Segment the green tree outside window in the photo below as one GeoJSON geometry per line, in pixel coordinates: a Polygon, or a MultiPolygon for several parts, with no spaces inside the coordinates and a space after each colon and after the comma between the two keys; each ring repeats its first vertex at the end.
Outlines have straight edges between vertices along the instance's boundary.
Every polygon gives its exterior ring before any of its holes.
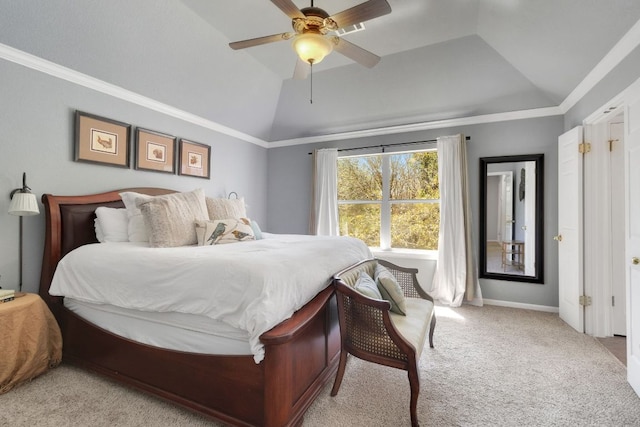
{"type": "Polygon", "coordinates": [[[437,250],[439,226],[439,190],[437,152],[432,150],[419,152],[345,157],[338,159],[338,193],[340,233],[362,239],[371,247],[382,247],[382,235],[389,243],[390,248],[437,250]],[[383,216],[389,217],[389,221],[381,221],[383,216]]]}

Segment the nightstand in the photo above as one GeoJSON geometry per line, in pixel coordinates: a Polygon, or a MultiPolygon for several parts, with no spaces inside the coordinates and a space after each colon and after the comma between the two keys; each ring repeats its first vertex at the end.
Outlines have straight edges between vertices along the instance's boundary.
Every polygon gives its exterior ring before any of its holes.
{"type": "Polygon", "coordinates": [[[62,339],[60,330],[56,321],[46,304],[37,294],[29,293],[16,293],[17,297],[12,301],[0,303],[0,394],[6,392],[23,382],[28,381],[60,363],[62,355],[62,339]]]}

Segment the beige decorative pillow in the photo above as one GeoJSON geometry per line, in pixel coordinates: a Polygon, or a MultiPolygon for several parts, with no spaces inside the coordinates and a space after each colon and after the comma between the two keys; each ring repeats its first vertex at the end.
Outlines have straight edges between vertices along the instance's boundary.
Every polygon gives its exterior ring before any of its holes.
{"type": "Polygon", "coordinates": [[[402,315],[406,315],[406,306],[405,297],[403,292],[395,277],[391,272],[382,265],[378,264],[375,271],[375,279],[378,286],[378,289],[384,299],[390,302],[391,306],[390,311],[402,315]]]}
{"type": "Polygon", "coordinates": [[[197,237],[194,225],[195,221],[206,220],[208,216],[206,207],[204,191],[200,188],[191,192],[175,193],[147,198],[140,198],[136,203],[142,214],[149,239],[149,246],[154,247],[172,247],[197,244],[197,237]]]}
{"type": "Polygon", "coordinates": [[[206,197],[206,204],[209,216],[209,220],[219,220],[235,218],[246,218],[247,216],[244,198],[235,199],[217,198],[212,198],[206,197]]]}
{"type": "Polygon", "coordinates": [[[196,221],[196,230],[198,245],[202,246],[241,242],[242,241],[255,240],[255,236],[251,224],[251,220],[245,218],[217,220],[211,221],[196,221]]]}

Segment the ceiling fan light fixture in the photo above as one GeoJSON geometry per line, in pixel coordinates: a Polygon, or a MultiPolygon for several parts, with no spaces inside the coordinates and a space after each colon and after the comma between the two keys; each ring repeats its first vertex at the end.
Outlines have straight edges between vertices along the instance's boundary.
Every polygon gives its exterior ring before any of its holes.
{"type": "Polygon", "coordinates": [[[326,38],[322,34],[313,32],[308,32],[297,35],[292,43],[293,48],[302,60],[310,64],[316,64],[320,62],[332,51],[333,47],[331,41],[326,38]]]}

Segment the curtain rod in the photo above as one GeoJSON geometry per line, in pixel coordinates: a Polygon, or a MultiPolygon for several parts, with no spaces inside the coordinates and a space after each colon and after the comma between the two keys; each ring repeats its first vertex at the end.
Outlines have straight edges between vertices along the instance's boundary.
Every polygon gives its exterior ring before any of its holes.
{"type": "MultiPolygon", "coordinates": [[[[407,142],[387,144],[374,145],[370,146],[359,147],[340,149],[337,150],[338,152],[347,151],[359,150],[373,148],[382,148],[382,152],[384,153],[384,149],[387,147],[418,144],[423,143],[433,143],[438,141],[435,138],[430,140],[423,140],[419,141],[407,142]]],[[[465,140],[469,141],[471,137],[466,135],[465,140]]],[[[314,154],[311,151],[309,154],[310,155],[314,154]]]]}

